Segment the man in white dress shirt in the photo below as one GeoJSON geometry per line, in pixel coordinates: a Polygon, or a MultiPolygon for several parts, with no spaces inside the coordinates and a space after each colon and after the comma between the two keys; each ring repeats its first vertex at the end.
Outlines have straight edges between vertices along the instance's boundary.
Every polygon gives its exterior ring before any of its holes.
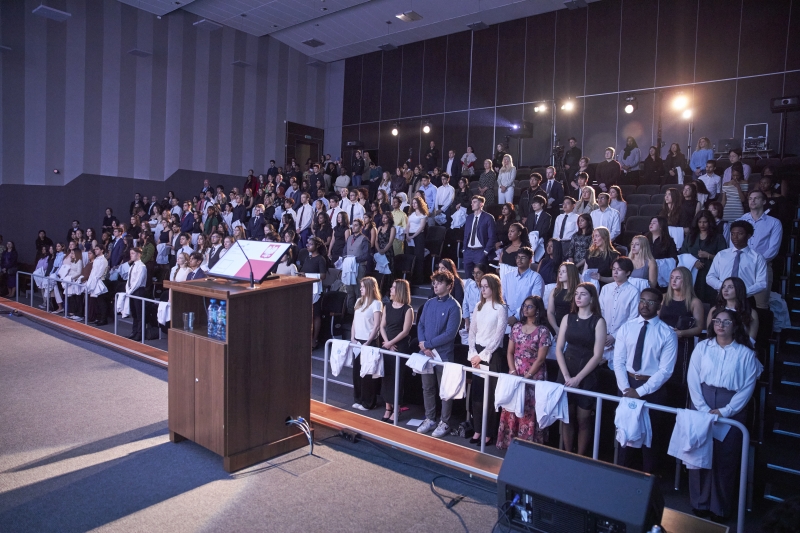
{"type": "MultiPolygon", "coordinates": [[[[730,181],[731,181],[731,166],[735,163],[741,161],[742,155],[742,150],[738,148],[730,150],[729,155],[730,166],[724,170],[722,178],[722,185],[730,181]]],[[[743,171],[743,177],[744,181],[748,181],[752,171],[751,166],[743,162],[742,161],[743,171]]]]}
{"type": "MultiPolygon", "coordinates": [[[[448,173],[443,173],[441,176],[442,185],[436,189],[436,197],[433,212],[434,219],[438,215],[442,214],[446,215],[453,201],[455,193],[454,188],[449,184],[450,176],[448,173]]],[[[443,225],[447,224],[447,218],[443,223],[438,225],[443,225]]]]}
{"type": "Polygon", "coordinates": [[[338,213],[345,211],[339,205],[339,197],[335,195],[328,196],[329,207],[330,207],[327,213],[330,219],[331,224],[332,228],[336,228],[337,224],[338,213]]]}
{"type": "Polygon", "coordinates": [[[610,235],[612,242],[621,232],[621,219],[619,211],[609,206],[610,200],[610,196],[606,191],[597,195],[597,202],[600,208],[591,212],[591,216],[594,228],[602,226],[608,228],[610,235]]]}
{"type": "Polygon", "coordinates": [[[90,301],[90,313],[94,309],[94,319],[88,324],[95,325],[104,325],[108,324],[107,317],[107,296],[108,291],[105,285],[104,281],[108,273],[109,267],[108,262],[104,255],[102,246],[98,244],[94,249],[95,254],[95,258],[92,262],[92,268],[86,289],[89,295],[90,301]]]}
{"type": "Polygon", "coordinates": [[[753,296],[767,289],[767,267],[763,256],[748,246],[748,240],[753,236],[754,230],[752,224],[743,220],[738,220],[731,223],[730,230],[731,248],[721,251],[714,257],[706,279],[708,285],[716,290],[720,289],[724,280],[730,277],[738,277],[743,281],[747,289],[746,296],[753,296]]]}
{"type": "Polygon", "coordinates": [[[349,198],[347,206],[342,208],[348,213],[350,225],[354,220],[363,218],[365,212],[364,208],[357,200],[357,193],[354,189],[349,192],[349,198]]]}
{"type": "Polygon", "coordinates": [[[306,192],[301,193],[301,204],[296,213],[296,229],[299,236],[299,245],[301,249],[305,247],[308,239],[311,235],[311,224],[313,220],[314,210],[309,201],[310,195],[306,192]]]}
{"type": "Polygon", "coordinates": [[[768,197],[759,189],[754,189],[748,193],[748,200],[750,212],[744,214],[739,220],[745,221],[751,224],[753,228],[753,234],[748,241],[748,247],[762,255],[766,264],[767,272],[767,284],[764,290],[754,295],[758,308],[769,308],[769,295],[772,287],[773,275],[772,262],[778,253],[782,239],[782,225],[779,220],[764,213],[768,197]]]}
{"type": "Polygon", "coordinates": [[[627,257],[623,256],[616,259],[612,265],[612,276],[615,281],[604,286],[600,292],[599,299],[602,315],[607,325],[607,337],[604,350],[604,358],[609,362],[609,368],[613,369],[614,353],[617,330],[625,323],[639,316],[639,290],[632,284],[628,280],[634,269],[633,262],[627,257]]]}
{"type": "MultiPolygon", "coordinates": [[[[638,317],[623,324],[617,331],[614,358],[614,370],[619,394],[624,397],[641,399],[654,404],[665,404],[667,392],[664,386],[673,373],[677,352],[677,336],[673,329],[659,319],[658,314],[663,298],[658,289],[644,288],[638,300],[638,317]]],[[[657,455],[648,447],[642,446],[642,468],[644,472],[651,473],[655,470],[657,455]]],[[[650,411],[653,434],[652,442],[660,442],[657,437],[664,425],[654,411],[650,411]]],[[[620,447],[618,453],[618,464],[629,467],[630,447],[620,447]]]]}
{"type": "Polygon", "coordinates": [[[577,231],[577,225],[578,215],[574,213],[575,200],[569,196],[565,196],[563,200],[563,213],[557,216],[553,229],[553,237],[559,240],[561,243],[565,258],[573,236],[577,231]]]}
{"type": "MultiPolygon", "coordinates": [[[[130,269],[126,285],[125,294],[135,296],[144,296],[147,282],[147,268],[141,261],[141,256],[142,252],[141,248],[137,247],[130,250],[130,259],[133,263],[130,269]]],[[[132,333],[128,338],[137,342],[142,340],[141,333],[141,327],[142,301],[135,298],[129,298],[130,313],[133,322],[132,329],[132,333]]]]}
{"type": "Polygon", "coordinates": [[[716,168],[716,164],[714,160],[711,160],[706,162],[706,173],[698,178],[698,179],[704,183],[709,194],[707,199],[712,200],[716,199],[721,190],[721,182],[722,178],[715,173],[716,168]]]}

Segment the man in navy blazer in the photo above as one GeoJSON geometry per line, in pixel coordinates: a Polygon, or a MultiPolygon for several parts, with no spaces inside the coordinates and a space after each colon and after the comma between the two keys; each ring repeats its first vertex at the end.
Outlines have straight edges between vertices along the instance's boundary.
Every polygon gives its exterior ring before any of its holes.
{"type": "Polygon", "coordinates": [[[124,258],[123,253],[125,246],[124,240],[123,238],[125,234],[125,226],[123,224],[117,226],[113,231],[115,241],[112,249],[110,258],[111,262],[110,266],[113,268],[120,265],[124,258]]]}
{"type": "Polygon", "coordinates": [[[564,188],[561,182],[556,179],[556,171],[554,167],[550,166],[546,168],[546,174],[547,178],[541,186],[545,191],[547,202],[546,210],[554,221],[560,213],[561,206],[564,198],[564,188]]]}
{"type": "Polygon", "coordinates": [[[203,261],[203,256],[200,252],[195,252],[190,255],[189,262],[189,267],[192,271],[188,274],[186,280],[188,281],[201,279],[206,277],[205,273],[200,267],[203,261]]]}
{"type": "Polygon", "coordinates": [[[188,202],[184,202],[183,209],[183,214],[181,220],[181,232],[192,234],[194,223],[195,221],[193,213],[191,211],[191,204],[188,202]]]}
{"type": "Polygon", "coordinates": [[[467,276],[472,276],[474,264],[481,264],[488,265],[489,255],[495,248],[496,239],[495,232],[495,218],[489,213],[482,210],[486,199],[476,194],[471,201],[472,213],[468,215],[464,228],[463,252],[464,270],[467,276]]]}

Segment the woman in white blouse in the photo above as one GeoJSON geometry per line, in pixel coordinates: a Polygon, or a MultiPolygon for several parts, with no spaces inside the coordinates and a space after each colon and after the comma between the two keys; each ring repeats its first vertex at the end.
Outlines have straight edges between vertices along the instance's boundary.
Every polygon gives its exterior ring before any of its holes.
{"type": "Polygon", "coordinates": [[[409,248],[409,252],[414,254],[415,258],[414,269],[412,276],[412,283],[423,283],[423,265],[425,258],[425,231],[429,212],[427,204],[423,198],[416,197],[412,199],[411,204],[413,211],[408,217],[408,227],[406,233],[406,243],[409,248]]]}
{"type": "MultiPolygon", "coordinates": [[[[64,281],[71,282],[77,282],[81,275],[83,268],[82,253],[70,242],[70,249],[64,260],[59,270],[59,278],[64,281]]],[[[77,299],[76,296],[82,293],[83,288],[79,285],[63,283],[65,297],[69,299],[68,304],[72,304],[73,312],[75,311],[77,299]]],[[[58,308],[54,313],[60,312],[58,308]]]]}
{"type": "MultiPolygon", "coordinates": [[[[748,335],[737,313],[726,309],[718,309],[714,312],[712,321],[713,327],[708,332],[708,339],[699,343],[692,353],[687,376],[689,392],[694,409],[745,423],[746,415],[745,409],[753,393],[757,379],[764,367],[757,359],[748,335]]],[[[736,428],[731,428],[721,441],[714,439],[712,469],[689,469],[690,500],[694,513],[698,516],[715,520],[729,517],[736,501],[742,444],[742,433],[736,428]]]]}
{"type": "MultiPolygon", "coordinates": [[[[383,308],[382,309],[381,297],[376,279],[372,277],[364,277],[360,283],[360,298],[355,302],[353,322],[351,329],[351,343],[359,343],[365,346],[374,346],[379,335],[383,308]]],[[[354,391],[354,409],[364,411],[376,408],[377,394],[381,385],[381,378],[374,378],[370,376],[360,377],[361,360],[360,355],[353,358],[352,376],[354,391]]]]}
{"type": "Polygon", "coordinates": [[[514,189],[516,177],[516,169],[513,164],[512,156],[508,154],[503,155],[502,166],[499,171],[498,180],[498,204],[513,203],[514,197],[514,189]]]}
{"type": "Polygon", "coordinates": [[[477,158],[473,152],[473,148],[470,146],[468,146],[465,153],[461,156],[462,168],[462,175],[470,177],[475,174],[474,163],[476,162],[477,158]]]}
{"type": "MultiPolygon", "coordinates": [[[[480,281],[480,300],[471,314],[470,318],[468,359],[473,367],[500,373],[508,373],[508,364],[502,347],[508,319],[508,312],[503,299],[501,283],[499,277],[494,274],[485,274],[480,281]]],[[[471,390],[472,411],[474,420],[473,424],[475,432],[470,442],[479,446],[482,427],[482,419],[484,378],[473,374],[471,390]]],[[[486,445],[490,444],[496,439],[499,420],[494,407],[494,393],[498,378],[490,378],[489,395],[487,402],[487,410],[486,445]]]]}
{"type": "Polygon", "coordinates": [[[176,257],[176,265],[171,269],[169,279],[172,281],[180,282],[186,280],[188,275],[191,270],[188,265],[189,257],[186,253],[179,252],[176,257]]]}

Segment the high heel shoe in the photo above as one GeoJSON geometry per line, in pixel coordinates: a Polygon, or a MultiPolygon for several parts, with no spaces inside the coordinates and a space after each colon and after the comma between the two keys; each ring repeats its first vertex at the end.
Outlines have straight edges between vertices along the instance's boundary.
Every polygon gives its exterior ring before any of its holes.
{"type": "Polygon", "coordinates": [[[469,439],[469,443],[472,444],[478,444],[480,441],[480,436],[476,438],[473,438],[475,437],[469,439]]]}
{"type": "Polygon", "coordinates": [[[393,408],[389,409],[386,409],[386,412],[390,413],[388,417],[383,417],[380,419],[384,422],[393,422],[391,419],[392,413],[393,415],[394,409],[393,408]]]}
{"type": "MultiPolygon", "coordinates": [[[[495,439],[490,437],[486,442],[485,446],[489,446],[493,444],[495,439]]],[[[477,447],[480,448],[480,439],[481,438],[477,439],[477,447]]]]}

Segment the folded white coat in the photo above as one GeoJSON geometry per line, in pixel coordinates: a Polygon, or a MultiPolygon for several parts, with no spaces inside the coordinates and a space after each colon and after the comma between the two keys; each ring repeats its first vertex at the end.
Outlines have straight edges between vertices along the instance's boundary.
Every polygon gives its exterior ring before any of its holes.
{"type": "Polygon", "coordinates": [[[405,365],[409,367],[417,374],[431,374],[435,372],[430,364],[431,358],[424,354],[420,353],[415,353],[410,355],[405,365]]]}
{"type": "Polygon", "coordinates": [[[370,346],[362,346],[360,355],[361,359],[361,364],[360,375],[362,378],[370,375],[375,378],[383,377],[384,373],[383,357],[378,348],[370,346]]]}
{"type": "Polygon", "coordinates": [[[495,391],[495,409],[499,410],[501,407],[507,411],[512,412],[519,418],[524,417],[525,389],[525,384],[519,376],[507,374],[498,377],[497,384],[495,391]]]}
{"type": "Polygon", "coordinates": [[[640,399],[632,398],[622,398],[616,410],[615,418],[616,434],[616,440],[624,447],[642,448],[642,446],[651,447],[652,433],[652,428],[649,415],[649,410],[645,405],[645,401],[640,399]]]}
{"type": "Polygon", "coordinates": [[[535,408],[537,421],[541,429],[548,427],[558,420],[569,423],[569,413],[567,396],[563,385],[546,381],[537,381],[535,388],[535,408]]]}
{"type": "Polygon", "coordinates": [[[335,339],[337,340],[332,340],[329,360],[330,362],[333,376],[338,376],[344,366],[347,365],[352,366],[352,352],[349,341],[335,339]],[[351,356],[348,363],[348,353],[351,356]]]}
{"type": "Polygon", "coordinates": [[[681,460],[690,469],[710,469],[712,465],[713,451],[713,445],[712,426],[719,416],[708,413],[694,410],[678,409],[675,426],[669,443],[668,454],[681,460]]]}
{"type": "Polygon", "coordinates": [[[171,308],[169,302],[160,302],[158,306],[157,315],[157,320],[159,324],[166,325],[167,322],[171,320],[171,308]]]}
{"type": "Polygon", "coordinates": [[[347,256],[343,258],[341,268],[342,273],[341,275],[342,283],[346,285],[357,285],[357,273],[358,265],[354,256],[347,256]]]}
{"type": "Polygon", "coordinates": [[[465,397],[466,387],[466,374],[463,365],[455,363],[446,362],[444,364],[440,386],[440,398],[443,400],[461,399],[465,397]]]}

